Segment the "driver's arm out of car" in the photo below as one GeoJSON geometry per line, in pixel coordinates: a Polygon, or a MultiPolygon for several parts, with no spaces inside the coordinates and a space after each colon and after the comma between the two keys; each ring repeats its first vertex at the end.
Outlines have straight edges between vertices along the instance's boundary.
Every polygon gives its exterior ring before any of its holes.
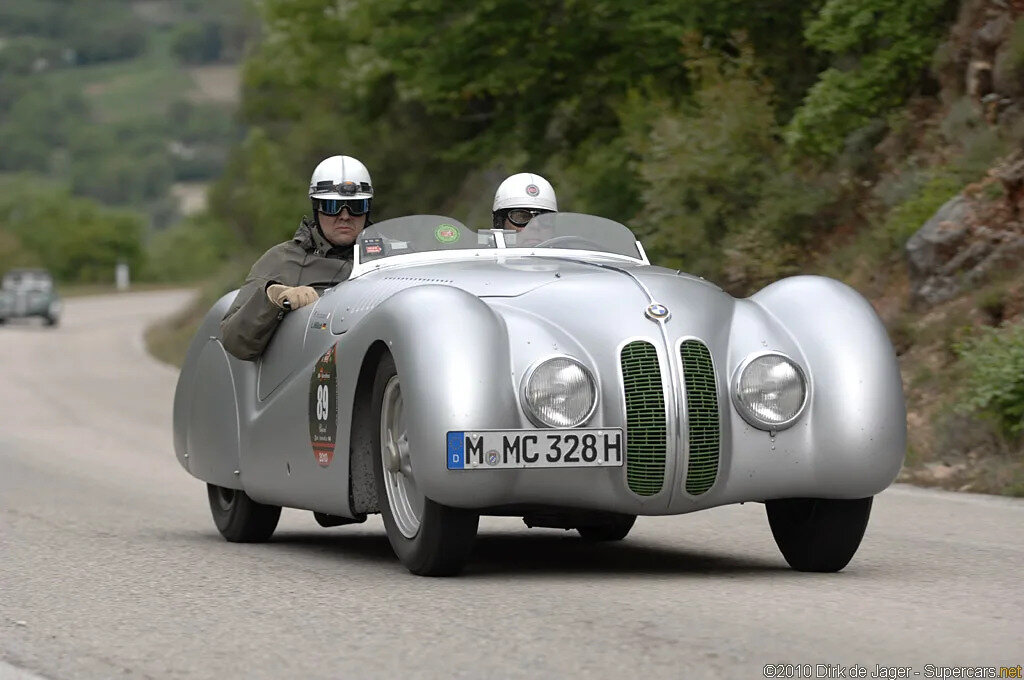
{"type": "Polygon", "coordinates": [[[268,299],[265,288],[274,283],[294,284],[292,280],[284,275],[281,268],[292,269],[286,265],[289,258],[282,251],[288,244],[282,244],[270,249],[253,266],[245,282],[221,323],[221,340],[226,350],[239,359],[251,361],[256,360],[264,351],[284,315],[284,311],[268,299]]]}

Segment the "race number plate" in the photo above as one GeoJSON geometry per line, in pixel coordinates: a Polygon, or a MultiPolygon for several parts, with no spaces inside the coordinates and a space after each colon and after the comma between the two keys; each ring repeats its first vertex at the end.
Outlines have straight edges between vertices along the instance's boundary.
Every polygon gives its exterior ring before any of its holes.
{"type": "Polygon", "coordinates": [[[460,431],[447,432],[447,469],[454,470],[521,468],[614,467],[623,465],[625,455],[622,429],[574,429],[568,430],[460,431]]]}

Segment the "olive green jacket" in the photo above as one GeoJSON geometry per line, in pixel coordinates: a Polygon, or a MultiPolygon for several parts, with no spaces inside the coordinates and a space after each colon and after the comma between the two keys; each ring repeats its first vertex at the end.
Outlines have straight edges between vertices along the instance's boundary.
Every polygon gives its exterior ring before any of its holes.
{"type": "Polygon", "coordinates": [[[285,312],[270,301],[266,294],[266,288],[273,283],[293,286],[318,284],[331,285],[348,279],[352,270],[352,246],[337,247],[332,245],[310,219],[304,217],[292,240],[277,245],[269,249],[253,266],[243,286],[221,322],[221,337],[224,347],[232,354],[242,360],[255,360],[262,354],[284,316],[285,312]]]}

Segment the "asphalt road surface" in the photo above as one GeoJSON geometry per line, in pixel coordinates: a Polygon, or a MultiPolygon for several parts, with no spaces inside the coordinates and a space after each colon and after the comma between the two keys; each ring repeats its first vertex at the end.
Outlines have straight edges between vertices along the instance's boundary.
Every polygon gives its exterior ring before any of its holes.
{"type": "Polygon", "coordinates": [[[943,677],[926,666],[1016,666],[1024,661],[1024,501],[895,487],[879,495],[862,547],[845,571],[829,576],[791,572],[774,544],[762,505],[752,503],[679,517],[640,518],[628,540],[616,545],[585,545],[570,532],[526,528],[517,518],[483,519],[474,561],[462,577],[439,580],[410,576],[393,557],[378,518],[356,526],[321,529],[307,512],[286,510],[273,541],[262,545],[230,545],[218,535],[209,515],[204,485],[181,469],[173,455],[170,420],[176,370],[147,357],[141,339],[144,326],[183,305],[186,293],[160,292],[69,300],[59,329],[15,323],[0,328],[0,678],[762,678],[766,664],[797,665],[768,671],[778,677],[846,677],[857,663],[868,677],[943,677]],[[839,665],[846,675],[831,674],[815,664],[839,665]]]}

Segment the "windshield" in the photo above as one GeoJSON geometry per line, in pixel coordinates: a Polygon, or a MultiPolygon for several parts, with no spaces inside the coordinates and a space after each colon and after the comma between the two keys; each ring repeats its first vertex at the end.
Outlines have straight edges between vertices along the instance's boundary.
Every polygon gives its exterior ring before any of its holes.
{"type": "Polygon", "coordinates": [[[534,217],[521,232],[504,231],[506,248],[552,248],[586,250],[617,254],[635,258],[641,258],[633,233],[624,225],[605,218],[577,213],[558,212],[542,214],[534,217]]]}
{"type": "Polygon", "coordinates": [[[453,218],[433,215],[415,215],[387,220],[366,227],[359,235],[357,242],[361,262],[367,262],[390,256],[437,251],[497,248],[495,234],[489,230],[475,232],[453,218]]]}
{"type": "Polygon", "coordinates": [[[522,231],[483,229],[476,231],[450,217],[434,215],[416,215],[387,220],[366,227],[357,238],[359,261],[363,263],[399,255],[441,251],[502,248],[535,250],[542,248],[595,251],[643,259],[632,232],[622,224],[600,217],[575,213],[547,213],[533,218],[522,231]]]}
{"type": "Polygon", "coordinates": [[[49,291],[52,287],[52,278],[46,271],[19,271],[15,270],[4,275],[2,282],[2,288],[9,290],[30,290],[49,291]]]}

